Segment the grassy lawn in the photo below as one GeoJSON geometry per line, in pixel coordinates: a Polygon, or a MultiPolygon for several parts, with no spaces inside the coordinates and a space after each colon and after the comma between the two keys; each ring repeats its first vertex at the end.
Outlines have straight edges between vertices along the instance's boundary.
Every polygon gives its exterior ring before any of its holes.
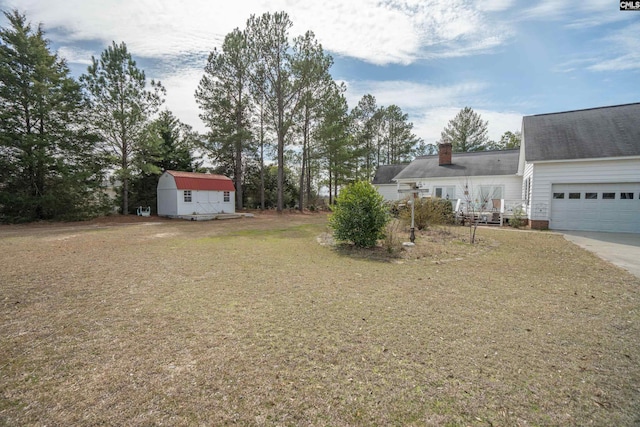
{"type": "Polygon", "coordinates": [[[454,227],[417,235],[418,246],[394,259],[387,259],[382,248],[374,255],[326,244],[326,216],[292,214],[209,222],[161,221],[126,224],[91,223],[0,227],[0,425],[403,425],[496,426],[569,425],[628,426],[640,424],[640,280],[551,233],[478,229],[479,243],[472,247],[464,242],[467,230],[454,227]]]}

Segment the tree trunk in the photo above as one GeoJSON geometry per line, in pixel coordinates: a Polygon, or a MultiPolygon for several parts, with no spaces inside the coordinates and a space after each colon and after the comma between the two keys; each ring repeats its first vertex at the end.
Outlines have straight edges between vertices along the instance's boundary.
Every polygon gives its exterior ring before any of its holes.
{"type": "Polygon", "coordinates": [[[261,210],[265,211],[265,187],[264,164],[264,117],[263,102],[260,105],[260,202],[261,210]]]}
{"type": "Polygon", "coordinates": [[[264,142],[262,138],[260,146],[260,202],[261,210],[265,211],[265,187],[264,164],[264,142]]]}
{"type": "Polygon", "coordinates": [[[236,153],[234,177],[234,181],[236,193],[236,210],[243,210],[243,200],[242,177],[242,165],[241,150],[237,148],[236,153]]]}
{"type": "MultiPolygon", "coordinates": [[[[236,210],[243,210],[243,200],[242,177],[243,168],[242,167],[242,140],[241,136],[242,122],[242,110],[238,109],[236,113],[236,133],[237,138],[235,142],[235,169],[234,173],[235,177],[236,203],[236,210]]],[[[240,105],[242,105],[242,97],[239,93],[240,105]]]]}
{"type": "Polygon", "coordinates": [[[300,173],[299,186],[299,208],[300,212],[304,212],[304,198],[305,188],[304,184],[305,178],[305,172],[307,152],[308,138],[309,120],[310,122],[308,107],[305,110],[305,121],[303,127],[303,135],[302,156],[301,169],[300,173]]]}
{"type": "Polygon", "coordinates": [[[122,156],[121,163],[123,175],[122,176],[123,187],[122,188],[122,214],[126,216],[129,212],[128,209],[129,207],[128,196],[129,187],[128,172],[128,147],[126,142],[123,142],[122,151],[122,156]]]}
{"type": "Polygon", "coordinates": [[[284,206],[284,141],[285,137],[284,132],[284,119],[283,121],[284,108],[282,105],[282,100],[279,100],[278,134],[277,161],[277,212],[282,213],[284,206]]]}

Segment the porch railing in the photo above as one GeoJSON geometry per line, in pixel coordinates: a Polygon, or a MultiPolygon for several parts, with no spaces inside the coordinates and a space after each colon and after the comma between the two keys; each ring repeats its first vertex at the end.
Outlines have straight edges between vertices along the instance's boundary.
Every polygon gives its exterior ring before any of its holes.
{"type": "Polygon", "coordinates": [[[523,201],[518,199],[492,199],[480,201],[469,201],[465,199],[458,199],[452,203],[457,219],[472,219],[475,221],[496,223],[498,218],[501,226],[503,225],[506,219],[513,218],[520,215],[525,215],[525,205],[523,201]]]}

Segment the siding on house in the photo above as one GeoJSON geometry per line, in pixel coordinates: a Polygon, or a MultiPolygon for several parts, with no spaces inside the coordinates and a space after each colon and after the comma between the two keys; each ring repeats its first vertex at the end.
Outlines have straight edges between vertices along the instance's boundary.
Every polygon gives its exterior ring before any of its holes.
{"type": "Polygon", "coordinates": [[[374,184],[377,190],[383,197],[385,201],[395,201],[400,199],[401,195],[398,191],[398,184],[374,184]]]}
{"type": "Polygon", "coordinates": [[[503,198],[511,200],[521,200],[522,184],[522,177],[514,175],[496,175],[494,176],[483,176],[461,177],[423,179],[417,181],[418,188],[423,190],[421,196],[436,196],[436,187],[454,187],[455,194],[450,195],[450,199],[465,199],[464,189],[468,186],[469,196],[472,200],[480,196],[480,186],[501,186],[503,190],[503,198]]]}
{"type": "Polygon", "coordinates": [[[538,162],[534,164],[528,164],[525,170],[524,180],[529,176],[528,172],[529,168],[535,180],[532,184],[530,215],[531,220],[549,220],[552,192],[552,184],[606,183],[640,183],[640,158],[630,158],[628,159],[605,159],[586,161],[556,162],[538,162]]]}
{"type": "Polygon", "coordinates": [[[500,198],[512,200],[521,200],[522,186],[522,178],[517,173],[520,150],[511,150],[461,153],[452,153],[450,163],[441,162],[440,156],[426,156],[418,157],[397,175],[395,179],[399,184],[409,187],[417,186],[422,197],[435,197],[448,198],[452,201],[458,199],[475,201],[487,197],[493,198],[491,194],[482,194],[480,187],[498,187],[502,189],[500,198]],[[466,186],[468,194],[464,195],[466,186]]]}
{"type": "Polygon", "coordinates": [[[400,164],[398,165],[382,165],[378,167],[372,183],[383,197],[387,201],[394,201],[402,199],[404,195],[398,192],[398,189],[409,188],[408,186],[404,185],[400,186],[392,179],[406,168],[408,164],[400,164]]]}

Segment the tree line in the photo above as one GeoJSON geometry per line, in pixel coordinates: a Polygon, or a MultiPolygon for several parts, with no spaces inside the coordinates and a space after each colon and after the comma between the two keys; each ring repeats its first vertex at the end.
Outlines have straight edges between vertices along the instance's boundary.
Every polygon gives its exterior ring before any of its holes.
{"type": "Polygon", "coordinates": [[[243,29],[237,28],[226,35],[221,47],[212,49],[194,96],[201,111],[200,116],[208,131],[201,135],[162,106],[167,92],[160,82],[148,79],[123,42],[113,42],[97,57],[93,57],[85,73],[75,80],[64,58],[52,52],[41,25],[33,27],[24,14],[15,10],[4,13],[8,23],[0,32],[0,223],[55,219],[68,220],[88,218],[110,212],[133,213],[138,205],[156,207],[156,182],[163,170],[206,171],[228,175],[235,181],[237,208],[314,208],[322,195],[328,193],[331,204],[344,183],[372,179],[379,165],[408,162],[418,155],[435,154],[435,144],[426,144],[413,133],[413,125],[398,105],[378,106],[374,95],[366,94],[350,112],[345,98],[346,86],[335,81],[330,74],[333,61],[311,31],[293,37],[290,33],[293,23],[285,12],[251,15],[243,29]],[[116,191],[115,198],[108,195],[110,187],[116,191]]]}

